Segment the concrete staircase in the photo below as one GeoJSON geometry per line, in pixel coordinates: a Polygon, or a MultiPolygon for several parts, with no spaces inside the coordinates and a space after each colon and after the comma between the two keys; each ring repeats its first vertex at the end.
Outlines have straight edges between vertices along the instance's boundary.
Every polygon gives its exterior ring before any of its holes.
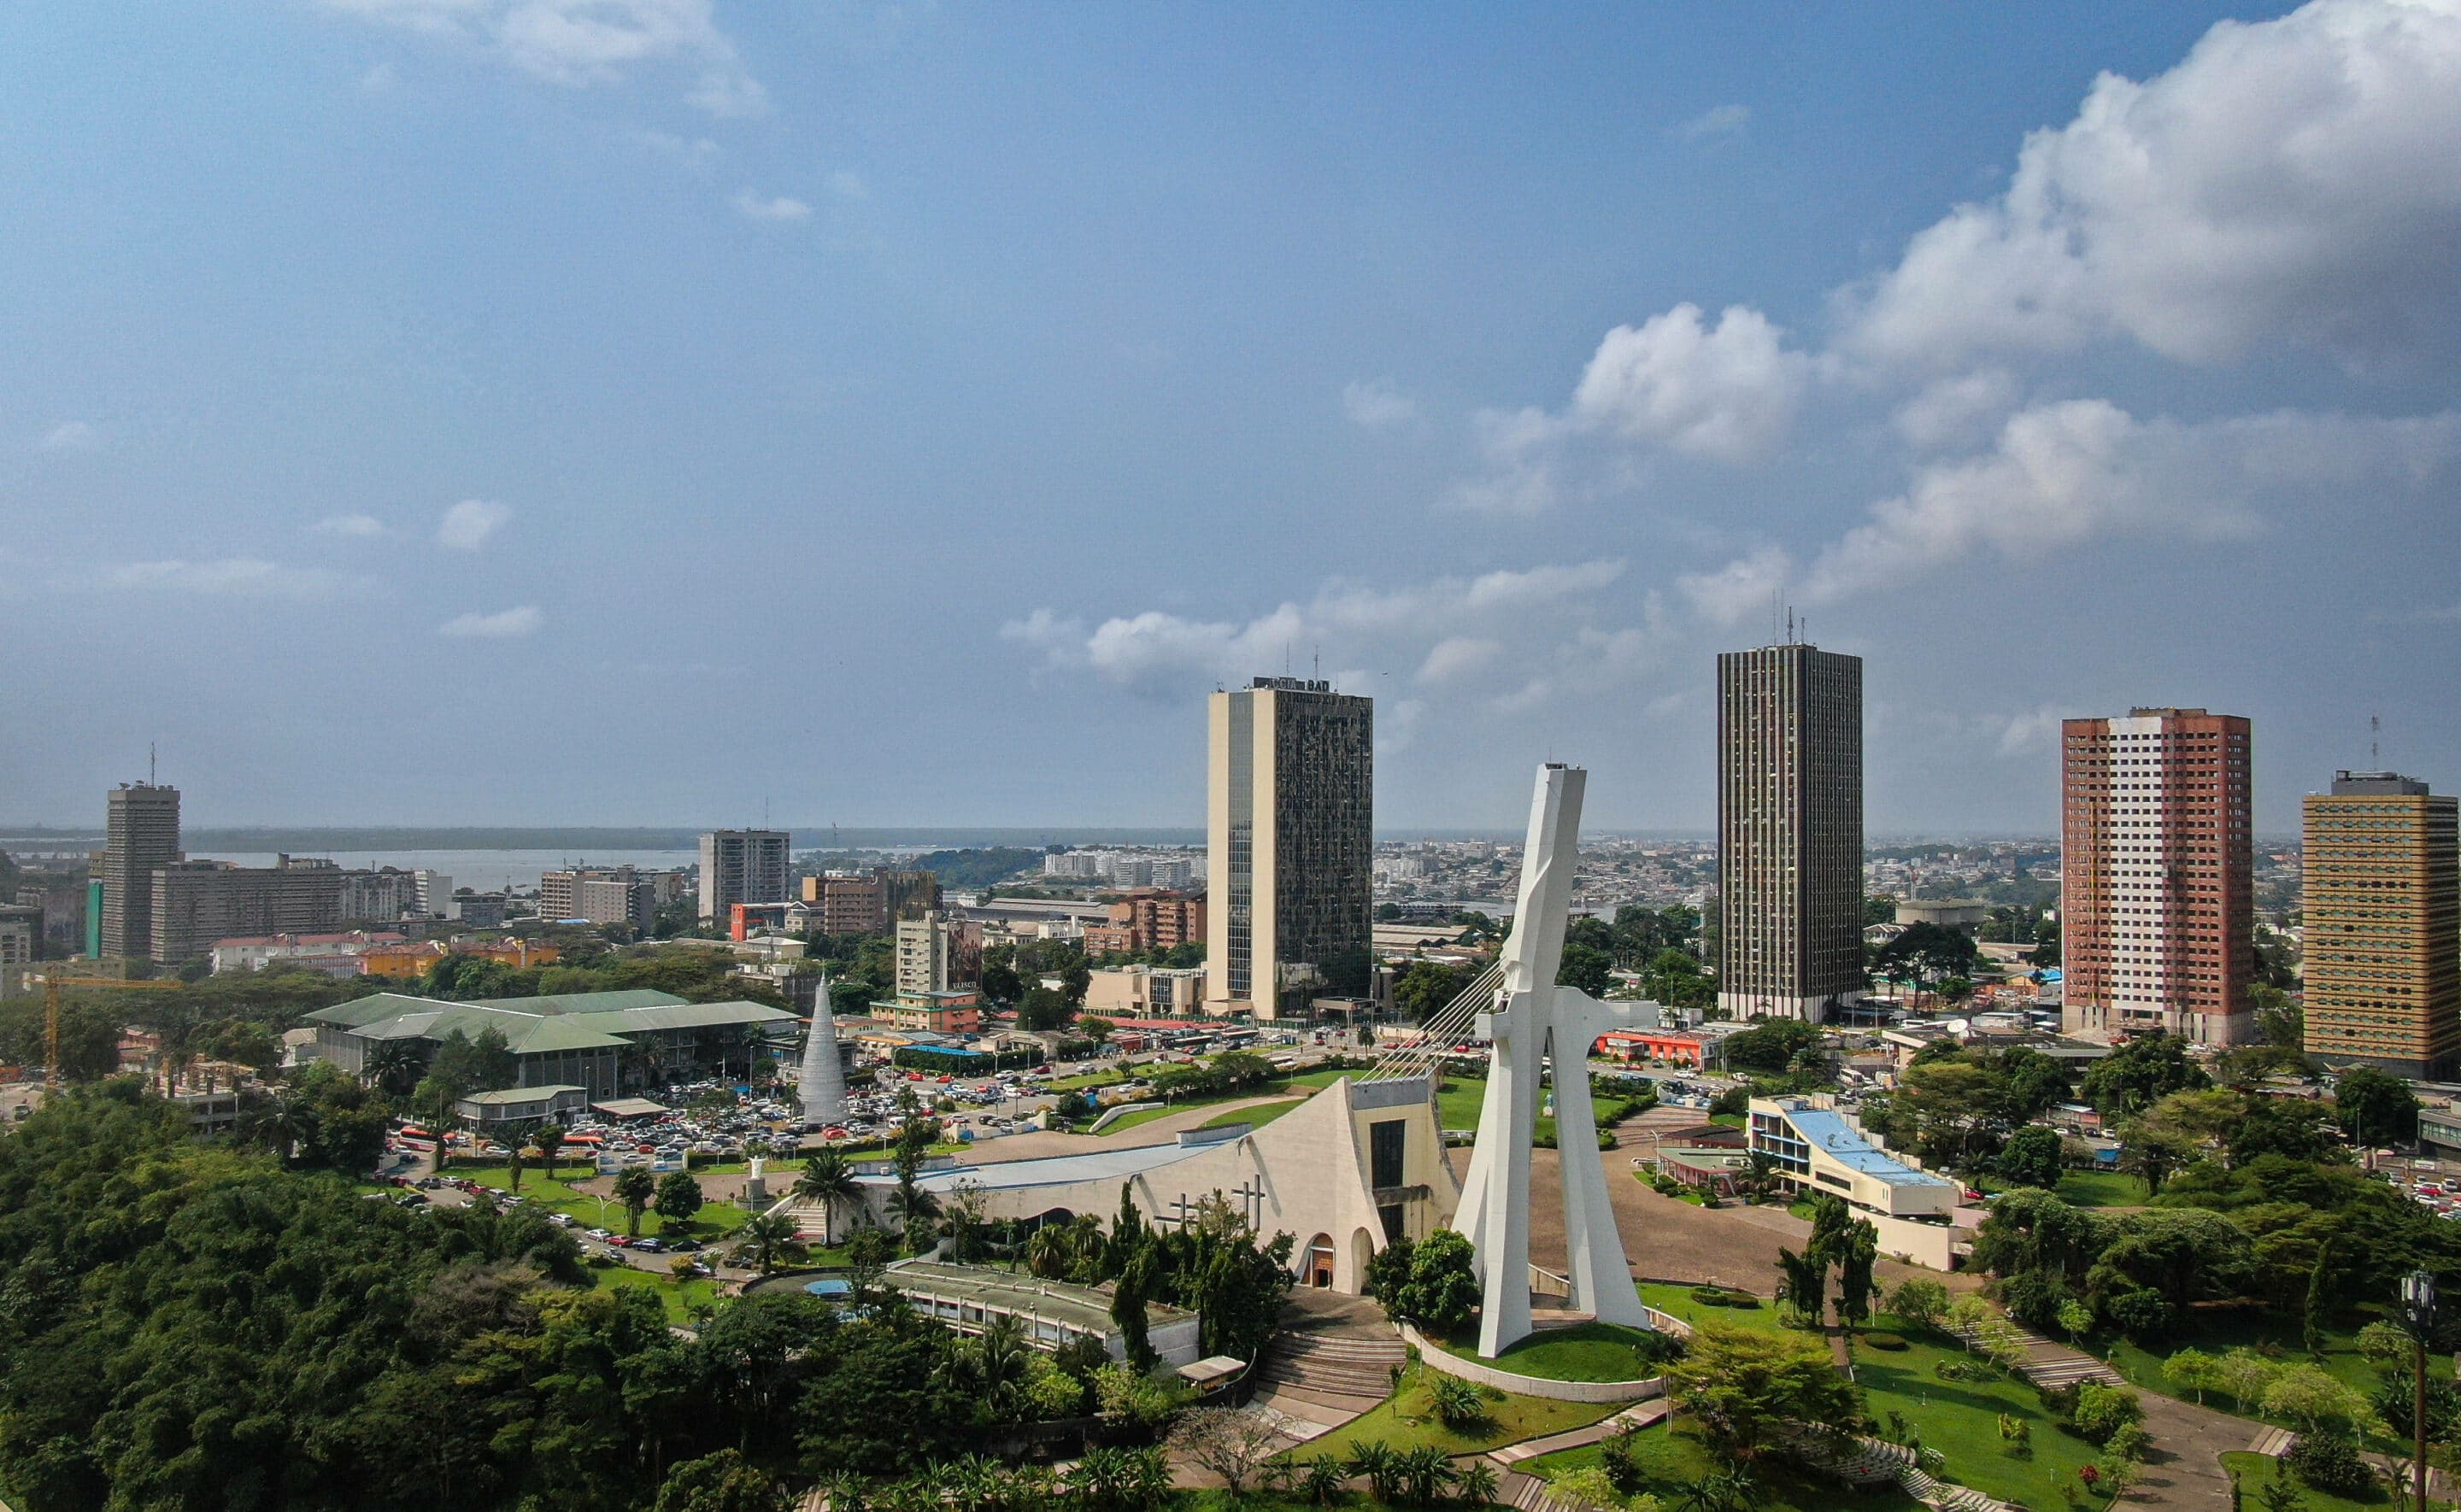
{"type": "Polygon", "coordinates": [[[1392,1394],[1392,1371],[1407,1361],[1406,1348],[1398,1337],[1380,1338],[1289,1331],[1279,1334],[1256,1378],[1274,1389],[1289,1388],[1321,1395],[1362,1399],[1362,1405],[1380,1401],[1392,1394]]]}

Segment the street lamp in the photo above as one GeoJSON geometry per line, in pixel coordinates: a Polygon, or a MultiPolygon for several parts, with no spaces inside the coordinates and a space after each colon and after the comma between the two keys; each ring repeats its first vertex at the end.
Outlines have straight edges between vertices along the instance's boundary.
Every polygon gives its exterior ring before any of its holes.
{"type": "Polygon", "coordinates": [[[2401,1280],[2401,1304],[2404,1324],[2413,1338],[2414,1359],[2413,1430],[2414,1434],[2414,1505],[2422,1512],[2428,1507],[2427,1412],[2426,1361],[2428,1342],[2436,1321],[2437,1292],[2434,1277],[2423,1268],[2407,1273],[2401,1280]]]}

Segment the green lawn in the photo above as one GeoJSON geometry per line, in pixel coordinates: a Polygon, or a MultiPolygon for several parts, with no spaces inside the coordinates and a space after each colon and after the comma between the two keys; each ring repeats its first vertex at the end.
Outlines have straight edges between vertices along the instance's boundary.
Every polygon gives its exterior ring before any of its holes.
{"type": "Polygon", "coordinates": [[[1775,1331],[1783,1328],[1777,1305],[1764,1296],[1760,1307],[1749,1309],[1710,1306],[1692,1300],[1690,1288],[1664,1284],[1640,1284],[1637,1288],[1641,1301],[1651,1307],[1695,1325],[1710,1320],[1738,1326],[1775,1331]]]}
{"type": "Polygon", "coordinates": [[[2031,1386],[2010,1377],[1956,1381],[1941,1379],[1937,1367],[1945,1362],[1970,1363],[1976,1359],[1939,1334],[1884,1324],[1869,1331],[1903,1337],[1909,1347],[1902,1351],[1880,1351],[1858,1342],[1853,1349],[1856,1380],[1864,1392],[1866,1415],[1877,1425],[1891,1426],[1893,1413],[1902,1417],[1921,1442],[1947,1454],[1947,1479],[2026,1507],[2052,1508],[2061,1505],[2063,1487],[2077,1483],[2079,1468],[2099,1457],[2094,1445],[2061,1429],[2031,1386]],[[2002,1415],[2025,1424],[2030,1431],[2031,1458],[2008,1455],[1998,1426],[2002,1415]]]}
{"type": "MultiPolygon", "coordinates": [[[[1637,1341],[1646,1337],[1639,1331],[1610,1324],[1591,1323],[1569,1328],[1542,1330],[1509,1347],[1491,1365],[1518,1374],[1573,1382],[1602,1382],[1639,1379],[1655,1374],[1637,1352],[1637,1341]]],[[[1465,1359],[1480,1360],[1475,1326],[1437,1343],[1449,1353],[1465,1359]]]]}
{"type": "MultiPolygon", "coordinates": [[[[2070,1170],[2064,1174],[2054,1194],[2073,1206],[2099,1208],[2109,1207],[2142,1206],[2147,1199],[2142,1184],[2134,1178],[2117,1172],[2070,1170]]],[[[1980,1190],[1993,1194],[2010,1189],[2009,1183],[1985,1177],[1979,1184],[1980,1190]]]]}
{"type": "Polygon", "coordinates": [[[1207,1120],[1201,1127],[1209,1128],[1240,1123],[1260,1127],[1276,1119],[1301,1106],[1305,1099],[1293,1099],[1251,1108],[1226,1111],[1207,1120]]]}
{"type": "Polygon", "coordinates": [[[1429,1382],[1436,1377],[1422,1365],[1408,1367],[1399,1393],[1341,1429],[1292,1450],[1290,1458],[1305,1461],[1330,1454],[1346,1457],[1355,1443],[1380,1441],[1398,1451],[1434,1443],[1449,1454],[1473,1454],[1528,1438],[1547,1436],[1595,1422],[1623,1409],[1622,1403],[1576,1403],[1498,1393],[1489,1397],[1489,1416],[1482,1431],[1457,1435],[1436,1420],[1429,1404],[1429,1382]]]}
{"type": "MultiPolygon", "coordinates": [[[[2285,1469],[2279,1470],[2279,1478],[2298,1491],[2304,1512],[2377,1512],[2391,1505],[2391,1498],[2380,1489],[2367,1499],[2355,1499],[2330,1494],[2310,1488],[2285,1469]]],[[[2236,1476],[2242,1489],[2244,1504],[2250,1508],[2260,1507],[2259,1491],[2276,1478],[2279,1462],[2272,1458],[2246,1451],[2221,1454],[2220,1459],[2225,1470],[2236,1476]]],[[[2451,1504],[2438,1500],[2431,1504],[2437,1509],[2449,1508],[2451,1504]]]]}
{"type": "Polygon", "coordinates": [[[1128,1078],[1119,1068],[1110,1068],[1102,1071],[1063,1077],[1056,1077],[1047,1082],[1038,1084],[1038,1089],[1058,1093],[1116,1084],[1128,1078]]]}
{"type": "MultiPolygon", "coordinates": [[[[2163,1358],[2179,1349],[2194,1347],[2216,1355],[2240,1346],[2271,1351],[2282,1364],[2312,1363],[2365,1394],[2372,1395],[2382,1382],[2378,1368],[2360,1353],[2355,1343],[2358,1329],[2386,1315],[2385,1310],[2371,1308],[2345,1322],[2324,1329],[2322,1356],[2311,1356],[2305,1350],[2301,1324],[2295,1318],[2254,1310],[2223,1312],[2191,1311],[2189,1324],[2157,1353],[2124,1340],[2087,1338],[2084,1347],[2101,1356],[2131,1383],[2168,1395],[2179,1395],[2162,1374],[2163,1358]]],[[[2208,1393],[2208,1405],[2286,1427],[2295,1425],[2217,1393],[2208,1393]]],[[[2453,1378],[2451,1355],[2429,1353],[2429,1374],[2442,1379],[2453,1378]]],[[[2392,1447],[2377,1441],[2374,1448],[2392,1447]]]]}
{"type": "MultiPolygon", "coordinates": [[[[627,1215],[622,1205],[610,1201],[602,1205],[598,1199],[562,1182],[551,1182],[525,1169],[519,1193],[520,1198],[572,1216],[581,1226],[603,1226],[621,1233],[627,1229],[627,1215]]],[[[745,1209],[733,1202],[706,1202],[690,1225],[673,1231],[696,1237],[722,1236],[740,1226],[749,1216],[745,1209]]],[[[506,1167],[470,1169],[463,1174],[484,1185],[508,1191],[511,1181],[506,1167]]],[[[665,1235],[671,1226],[653,1211],[643,1212],[639,1231],[642,1236],[665,1235]]]]}
{"type": "MultiPolygon", "coordinates": [[[[1893,1486],[1860,1492],[1784,1463],[1771,1463],[1752,1472],[1758,1485],[1750,1502],[1755,1512],[1919,1512],[1920,1504],[1893,1486]]],[[[1719,1468],[1688,1424],[1662,1424],[1641,1431],[1634,1444],[1644,1480],[1643,1490],[1669,1507],[1680,1506],[1687,1491],[1719,1468]]],[[[1598,1465],[1603,1458],[1600,1447],[1594,1445],[1544,1455],[1518,1467],[1540,1478],[1598,1465]]]]}
{"type": "Polygon", "coordinates": [[[626,1288],[653,1288],[659,1297],[671,1324],[691,1327],[697,1309],[715,1304],[719,1299],[716,1282],[706,1278],[697,1278],[678,1284],[671,1278],[627,1267],[595,1270],[593,1277],[593,1288],[603,1290],[626,1288]]]}

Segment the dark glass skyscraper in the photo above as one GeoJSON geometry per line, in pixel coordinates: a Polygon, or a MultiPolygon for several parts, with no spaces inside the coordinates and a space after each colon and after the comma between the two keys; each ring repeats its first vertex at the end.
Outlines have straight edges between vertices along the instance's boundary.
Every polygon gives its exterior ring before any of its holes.
{"type": "Polygon", "coordinates": [[[1321,680],[1258,677],[1249,689],[1214,692],[1209,703],[1208,1007],[1212,1012],[1252,1012],[1262,1020],[1302,1011],[1313,995],[1364,995],[1372,965],[1372,699],[1337,693],[1321,680]]]}
{"type": "Polygon", "coordinates": [[[146,959],[152,952],[152,906],[154,871],[182,860],[180,793],[176,788],[149,783],[123,783],[107,796],[106,846],[101,863],[102,900],[99,953],[106,958],[146,959]]]}
{"type": "Polygon", "coordinates": [[[1720,1007],[1740,1019],[1757,1013],[1822,1021],[1831,1008],[1862,996],[1863,852],[1862,664],[1858,657],[1792,643],[1719,655],[1720,1007]]]}

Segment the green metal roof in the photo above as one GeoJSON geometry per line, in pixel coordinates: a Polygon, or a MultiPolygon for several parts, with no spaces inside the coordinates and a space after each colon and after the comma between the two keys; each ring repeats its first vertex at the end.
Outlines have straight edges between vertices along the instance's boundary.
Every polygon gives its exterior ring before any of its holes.
{"type": "Polygon", "coordinates": [[[355,1029],[411,1012],[439,1010],[455,1006],[443,1001],[398,993],[383,992],[352,1000],[303,1014],[308,1021],[355,1029]]]}
{"type": "Polygon", "coordinates": [[[549,1100],[563,1094],[587,1094],[588,1088],[567,1084],[552,1084],[533,1087],[518,1087],[473,1094],[457,1100],[482,1105],[512,1105],[549,1100]]]}
{"type": "Polygon", "coordinates": [[[491,1027],[503,1035],[509,1048],[522,1054],[624,1046],[625,1040],[573,1023],[569,1018],[519,1012],[480,1004],[420,1003],[418,1010],[357,1028],[354,1033],[372,1039],[416,1038],[441,1042],[457,1031],[472,1040],[491,1027]]]}
{"type": "Polygon", "coordinates": [[[567,1020],[603,1033],[618,1033],[718,1027],[797,1023],[796,1015],[761,1004],[739,1000],[719,1003],[655,1005],[564,1015],[567,1020]]]}
{"type": "Polygon", "coordinates": [[[686,999],[649,988],[512,998],[474,1000],[484,1006],[531,1014],[565,1015],[601,1012],[641,1008],[683,1005],[686,999]]]}

